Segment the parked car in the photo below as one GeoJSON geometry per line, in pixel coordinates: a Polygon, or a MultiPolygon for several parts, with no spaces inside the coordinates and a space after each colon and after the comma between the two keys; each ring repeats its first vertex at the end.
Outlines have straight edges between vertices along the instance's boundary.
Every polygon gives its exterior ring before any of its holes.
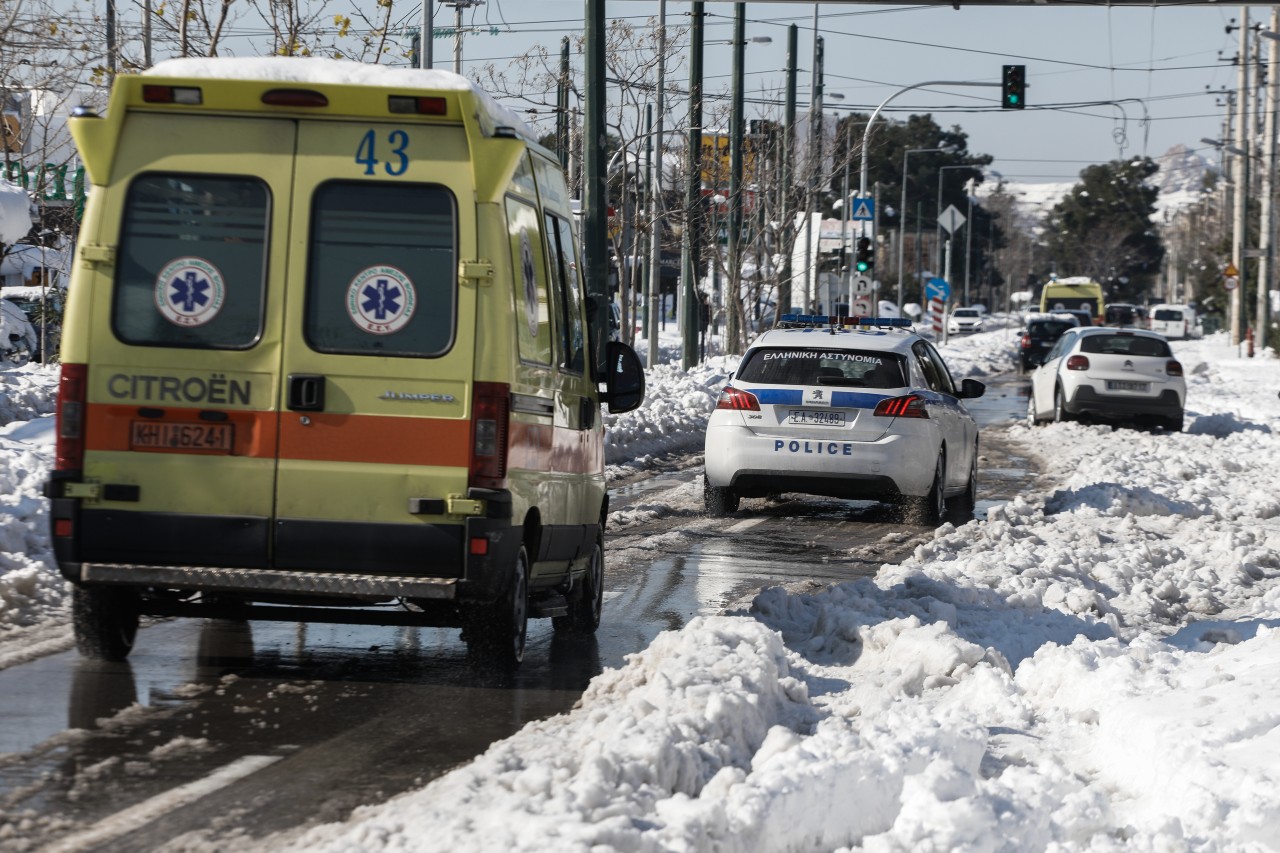
{"type": "Polygon", "coordinates": [[[1170,340],[1198,338],[1203,336],[1203,330],[1198,316],[1194,309],[1187,305],[1179,304],[1160,304],[1152,307],[1150,329],[1170,340]]]}
{"type": "Polygon", "coordinates": [[[1149,328],[1148,311],[1144,306],[1128,303],[1112,303],[1106,305],[1104,313],[1104,325],[1118,327],[1149,328]]]}
{"type": "Polygon", "coordinates": [[[35,331],[35,342],[30,353],[31,360],[42,362],[46,361],[45,350],[51,358],[57,355],[61,336],[61,324],[65,302],[65,292],[61,287],[19,286],[0,287],[0,297],[19,306],[35,331]],[[48,335],[48,347],[43,345],[42,335],[48,335]]]}
{"type": "Polygon", "coordinates": [[[907,319],[863,319],[857,326],[833,327],[817,318],[786,315],[778,327],[762,334],[746,352],[710,415],[705,438],[705,508],[713,517],[737,511],[742,498],[789,492],[902,503],[931,524],[945,516],[948,500],[958,512],[971,512],[976,499],[978,429],[963,400],[982,396],[986,386],[972,378],[956,384],[934,345],[911,330],[907,319]]]}
{"type": "Polygon", "coordinates": [[[977,307],[964,307],[954,309],[949,316],[947,328],[948,334],[961,334],[974,333],[983,331],[983,324],[985,317],[985,311],[977,307]]]}
{"type": "Polygon", "coordinates": [[[1028,406],[1028,421],[1033,424],[1048,420],[1062,422],[1086,416],[1112,420],[1151,421],[1172,431],[1181,431],[1183,423],[1186,388],[1182,365],[1173,357],[1167,341],[1158,334],[1145,330],[1097,327],[1068,329],[1049,352],[1044,363],[1031,373],[1032,391],[1028,406]]]}
{"type": "Polygon", "coordinates": [[[1087,309],[1054,309],[1050,314],[1057,315],[1065,315],[1070,316],[1076,319],[1078,325],[1084,327],[1095,325],[1093,316],[1087,309]]]}
{"type": "Polygon", "coordinates": [[[38,347],[38,335],[28,320],[25,312],[16,304],[8,299],[0,298],[0,364],[7,366],[19,366],[28,362],[38,347]]]}
{"type": "Polygon", "coordinates": [[[1018,362],[1020,370],[1027,371],[1043,363],[1047,354],[1063,333],[1070,329],[1079,327],[1079,320],[1072,315],[1058,314],[1037,314],[1029,316],[1019,337],[1018,352],[1018,362]]]}

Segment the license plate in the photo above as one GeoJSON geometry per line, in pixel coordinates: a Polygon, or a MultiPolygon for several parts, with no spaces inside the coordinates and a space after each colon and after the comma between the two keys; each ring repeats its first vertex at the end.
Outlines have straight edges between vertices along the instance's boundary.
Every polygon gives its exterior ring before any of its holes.
{"type": "Polygon", "coordinates": [[[1145,382],[1116,380],[1107,380],[1107,389],[1114,391],[1126,391],[1145,392],[1149,390],[1149,383],[1145,382]]]}
{"type": "Polygon", "coordinates": [[[845,422],[845,413],[837,411],[811,410],[790,410],[788,418],[788,424],[802,425],[844,426],[845,422]]]}
{"type": "Polygon", "coordinates": [[[193,423],[133,421],[131,425],[130,446],[132,450],[143,451],[230,454],[233,442],[233,426],[225,423],[193,423]]]}

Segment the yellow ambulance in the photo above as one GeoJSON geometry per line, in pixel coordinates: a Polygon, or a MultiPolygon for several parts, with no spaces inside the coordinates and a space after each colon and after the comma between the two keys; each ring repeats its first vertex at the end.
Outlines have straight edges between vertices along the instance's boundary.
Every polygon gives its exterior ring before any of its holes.
{"type": "Polygon", "coordinates": [[[115,81],[104,115],[78,110],[70,126],[93,185],[79,240],[62,344],[56,468],[47,487],[56,560],[74,586],[73,615],[78,647],[89,656],[121,660],[132,648],[141,614],[459,627],[469,645],[514,665],[523,659],[528,617],[552,617],[557,630],[593,632],[600,620],[604,565],[602,532],[607,509],[600,405],[616,413],[638,407],[645,387],[640,361],[626,344],[592,339],[569,197],[559,163],[512,114],[460,76],[323,59],[177,59],[115,81]]]}

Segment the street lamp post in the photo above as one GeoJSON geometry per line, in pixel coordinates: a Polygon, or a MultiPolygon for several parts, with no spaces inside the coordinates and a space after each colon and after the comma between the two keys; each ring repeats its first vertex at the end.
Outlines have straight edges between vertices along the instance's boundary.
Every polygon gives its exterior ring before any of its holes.
{"type": "Polygon", "coordinates": [[[897,302],[901,316],[904,294],[905,216],[907,201],[908,159],[910,154],[949,151],[948,147],[937,147],[935,148],[909,149],[904,150],[901,195],[901,203],[899,217],[898,263],[897,302]]]}

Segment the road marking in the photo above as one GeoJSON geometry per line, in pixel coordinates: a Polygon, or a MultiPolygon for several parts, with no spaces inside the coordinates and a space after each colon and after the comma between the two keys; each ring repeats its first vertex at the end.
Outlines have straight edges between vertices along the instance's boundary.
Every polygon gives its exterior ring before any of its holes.
{"type": "Polygon", "coordinates": [[[90,828],[66,837],[47,849],[51,853],[73,853],[91,848],[144,826],[173,810],[208,795],[280,760],[279,756],[245,756],[203,778],[165,792],[100,821],[90,828]]]}
{"type": "Polygon", "coordinates": [[[769,519],[766,517],[757,517],[743,520],[729,527],[726,532],[741,532],[763,523],[769,519]]]}

